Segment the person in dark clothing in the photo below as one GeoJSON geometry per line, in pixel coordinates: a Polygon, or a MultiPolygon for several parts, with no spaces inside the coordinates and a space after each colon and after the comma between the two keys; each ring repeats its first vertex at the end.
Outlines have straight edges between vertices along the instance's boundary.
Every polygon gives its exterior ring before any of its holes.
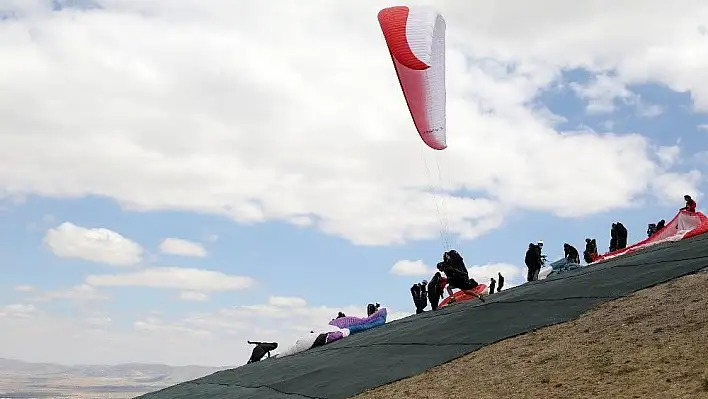
{"type": "Polygon", "coordinates": [[[527,267],[528,271],[527,276],[527,281],[536,281],[538,278],[538,274],[542,266],[542,258],[541,249],[539,244],[530,243],[527,251],[525,257],[525,263],[527,267]]]}
{"type": "Polygon", "coordinates": [[[568,261],[569,262],[574,263],[578,263],[579,265],[580,261],[579,254],[576,248],[571,245],[567,243],[564,243],[564,256],[568,261]]]}
{"type": "Polygon", "coordinates": [[[615,227],[616,231],[617,243],[617,248],[615,249],[623,249],[627,247],[628,232],[627,231],[626,227],[620,222],[616,222],[615,227]]]}
{"type": "Polygon", "coordinates": [[[692,212],[696,212],[696,208],[697,206],[696,202],[692,199],[690,195],[684,195],[684,199],[686,202],[686,206],[680,209],[682,211],[692,212]]]}
{"type": "Polygon", "coordinates": [[[588,264],[592,263],[593,260],[596,255],[597,257],[597,246],[596,241],[595,239],[585,238],[586,246],[583,254],[585,262],[588,264]]]}
{"type": "Polygon", "coordinates": [[[446,275],[448,287],[459,289],[468,295],[476,297],[484,303],[484,299],[478,294],[473,291],[479,284],[474,279],[470,278],[462,257],[456,250],[451,250],[443,253],[443,262],[438,263],[437,266],[438,270],[446,275]]]}
{"type": "Polygon", "coordinates": [[[617,234],[616,223],[613,223],[611,229],[611,239],[610,241],[609,252],[613,252],[613,251],[617,250],[617,234]]]}
{"type": "Polygon", "coordinates": [[[438,309],[439,302],[444,296],[444,289],[446,285],[446,279],[442,276],[440,272],[436,272],[428,284],[428,299],[430,303],[432,311],[438,309]]]}
{"type": "Polygon", "coordinates": [[[414,284],[411,288],[411,293],[414,303],[416,307],[416,314],[422,313],[427,305],[428,300],[427,297],[427,281],[423,281],[422,283],[418,283],[414,284]]]}
{"type": "Polygon", "coordinates": [[[489,286],[489,293],[492,294],[493,294],[496,287],[496,280],[493,278],[492,277],[489,286]]]}
{"type": "Polygon", "coordinates": [[[657,225],[654,223],[650,223],[649,225],[648,223],[647,233],[647,237],[650,237],[654,235],[657,231],[657,225]]]}
{"type": "Polygon", "coordinates": [[[347,316],[342,312],[340,312],[342,311],[338,312],[338,316],[335,318],[343,318],[347,316]]]}
{"type": "Polygon", "coordinates": [[[273,342],[264,342],[246,341],[252,345],[256,345],[252,352],[251,356],[247,363],[248,364],[259,361],[267,354],[270,359],[270,351],[277,349],[279,343],[273,342]]]}
{"type": "Polygon", "coordinates": [[[664,219],[661,219],[656,225],[656,232],[658,232],[664,228],[666,223],[664,219]]]}
{"type": "Polygon", "coordinates": [[[377,303],[374,304],[371,303],[367,305],[367,316],[370,316],[375,313],[379,309],[380,305],[381,304],[377,303]]]}
{"type": "Polygon", "coordinates": [[[504,283],[504,279],[503,274],[502,276],[500,272],[498,272],[498,283],[497,292],[500,292],[502,289],[504,283]]]}

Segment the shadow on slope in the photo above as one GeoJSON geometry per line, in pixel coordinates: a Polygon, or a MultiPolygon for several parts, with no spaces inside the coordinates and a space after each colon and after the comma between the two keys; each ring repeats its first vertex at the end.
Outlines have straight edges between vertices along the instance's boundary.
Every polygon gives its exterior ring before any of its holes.
{"type": "Polygon", "coordinates": [[[547,326],[575,319],[584,312],[604,302],[695,272],[708,265],[708,237],[701,236],[687,241],[663,244],[593,266],[565,273],[555,278],[526,284],[489,297],[488,303],[467,302],[437,311],[409,317],[294,356],[256,363],[212,375],[142,396],[147,399],[237,397],[242,399],[323,398],[333,399],[344,398],[408,377],[413,376],[496,342],[547,326]]]}

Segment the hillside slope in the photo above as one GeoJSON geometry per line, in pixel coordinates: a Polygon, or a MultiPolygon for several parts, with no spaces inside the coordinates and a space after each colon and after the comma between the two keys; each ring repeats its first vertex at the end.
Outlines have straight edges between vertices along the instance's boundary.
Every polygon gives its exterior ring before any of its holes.
{"type": "MultiPolygon", "coordinates": [[[[679,242],[662,243],[645,250],[615,258],[602,263],[573,271],[545,280],[528,283],[490,296],[487,302],[471,301],[405,318],[296,355],[251,364],[217,373],[142,396],[146,399],[205,399],[217,397],[232,397],[255,399],[284,399],[308,397],[342,399],[406,378],[415,376],[497,342],[549,326],[573,320],[603,303],[697,272],[708,265],[708,233],[699,237],[679,242]]],[[[620,306],[618,313],[626,312],[620,306]]]]}
{"type": "Polygon", "coordinates": [[[472,393],[476,399],[497,398],[542,398],[546,399],[605,398],[708,398],[708,273],[702,272],[637,292],[629,297],[607,302],[573,321],[545,328],[488,346],[451,362],[434,368],[425,373],[353,397],[357,399],[432,398],[466,397],[472,393]]]}

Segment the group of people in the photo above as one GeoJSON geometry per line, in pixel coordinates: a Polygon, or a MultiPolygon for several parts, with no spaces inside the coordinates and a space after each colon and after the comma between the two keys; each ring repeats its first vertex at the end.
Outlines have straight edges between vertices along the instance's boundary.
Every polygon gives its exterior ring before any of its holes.
{"type": "MultiPolygon", "coordinates": [[[[416,309],[416,313],[423,313],[429,302],[432,310],[436,310],[446,290],[452,303],[454,299],[452,290],[456,288],[468,295],[472,296],[484,301],[484,298],[478,293],[474,291],[479,285],[477,281],[470,277],[462,256],[455,249],[444,252],[442,261],[436,264],[437,271],[429,282],[425,280],[412,286],[410,290],[416,309]]],[[[504,282],[504,278],[501,273],[498,273],[498,282],[492,277],[488,293],[494,293],[495,288],[498,293],[502,289],[504,282]]]]}
{"type": "MultiPolygon", "coordinates": [[[[470,278],[461,256],[455,249],[443,253],[443,261],[437,264],[437,271],[429,283],[426,279],[411,286],[411,293],[416,309],[416,313],[422,313],[427,306],[429,300],[432,309],[436,311],[446,289],[449,296],[452,296],[452,289],[457,288],[469,295],[477,297],[484,302],[484,299],[473,291],[479,285],[474,279],[470,278]],[[440,274],[445,273],[445,278],[440,274]]],[[[542,254],[543,246],[543,241],[529,244],[525,257],[525,263],[527,267],[527,281],[538,281],[540,271],[546,263],[546,255],[542,254]]],[[[623,249],[627,247],[628,232],[626,227],[620,222],[614,222],[611,226],[609,251],[611,252],[623,249]]],[[[587,264],[592,263],[599,255],[595,238],[585,238],[586,243],[583,258],[587,264]]],[[[568,263],[580,264],[580,256],[578,250],[568,243],[564,243],[564,258],[568,263]]],[[[499,280],[491,279],[489,286],[489,293],[499,292],[502,288],[504,280],[503,276],[499,273],[499,280]]],[[[685,205],[680,211],[696,212],[697,203],[688,195],[684,195],[685,205]]],[[[647,234],[649,238],[664,228],[666,222],[662,219],[656,224],[649,224],[647,234]]]]}

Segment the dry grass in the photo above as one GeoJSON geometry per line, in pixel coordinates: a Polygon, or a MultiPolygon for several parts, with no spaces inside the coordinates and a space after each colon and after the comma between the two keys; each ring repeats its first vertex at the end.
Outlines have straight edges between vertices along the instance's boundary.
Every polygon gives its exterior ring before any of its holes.
{"type": "Polygon", "coordinates": [[[527,398],[531,399],[622,398],[708,398],[708,273],[699,273],[639,292],[629,297],[605,303],[574,321],[546,328],[489,346],[422,374],[357,395],[355,399],[476,398],[527,398]]]}

